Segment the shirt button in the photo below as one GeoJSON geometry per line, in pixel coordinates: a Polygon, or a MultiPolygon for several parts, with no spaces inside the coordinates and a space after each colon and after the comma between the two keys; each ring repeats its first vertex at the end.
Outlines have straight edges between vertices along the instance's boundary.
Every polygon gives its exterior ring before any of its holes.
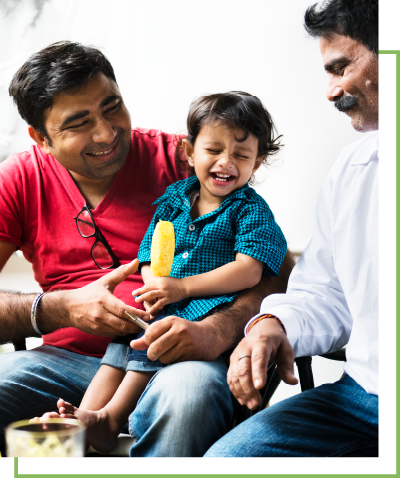
{"type": "Polygon", "coordinates": [[[197,228],[196,227],[194,224],[190,224],[188,228],[189,228],[189,231],[193,231],[197,228]]]}
{"type": "Polygon", "coordinates": [[[182,256],[185,260],[189,255],[189,254],[190,253],[186,252],[185,253],[184,252],[182,256]]]}

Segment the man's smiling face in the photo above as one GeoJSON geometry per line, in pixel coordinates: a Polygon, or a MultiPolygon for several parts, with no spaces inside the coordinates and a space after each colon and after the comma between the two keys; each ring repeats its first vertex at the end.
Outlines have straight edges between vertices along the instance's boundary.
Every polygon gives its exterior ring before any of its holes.
{"type": "Polygon", "coordinates": [[[51,108],[45,112],[45,129],[51,141],[44,140],[43,150],[55,157],[58,162],[71,172],[90,180],[97,180],[112,177],[124,164],[130,145],[131,127],[129,114],[124,104],[118,87],[114,81],[103,74],[98,73],[90,79],[86,85],[79,89],[68,91],[55,97],[51,108]]]}
{"type": "Polygon", "coordinates": [[[344,35],[334,34],[328,38],[320,37],[320,48],[325,69],[329,76],[327,95],[328,100],[333,101],[337,109],[346,113],[351,119],[352,125],[355,130],[363,132],[378,129],[378,57],[371,52],[366,46],[344,35]]]}

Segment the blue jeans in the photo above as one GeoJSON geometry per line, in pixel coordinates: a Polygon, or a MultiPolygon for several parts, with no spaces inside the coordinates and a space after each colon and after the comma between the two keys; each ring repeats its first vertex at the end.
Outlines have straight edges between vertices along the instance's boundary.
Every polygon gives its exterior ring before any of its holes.
{"type": "MultiPolygon", "coordinates": [[[[150,372],[155,373],[166,365],[157,360],[155,361],[150,360],[147,355],[147,350],[135,350],[130,347],[130,341],[137,338],[138,339],[144,336],[145,331],[143,329],[139,334],[124,336],[116,338],[109,344],[105,354],[101,362],[103,364],[127,371],[150,372]]],[[[149,323],[151,324],[164,318],[166,315],[161,315],[149,323]]]]}
{"type": "Polygon", "coordinates": [[[277,457],[281,456],[326,457],[352,456],[357,457],[378,456],[378,397],[368,393],[348,376],[333,384],[326,384],[292,397],[263,410],[242,423],[221,439],[206,453],[206,457],[277,457]]]}
{"type": "MultiPolygon", "coordinates": [[[[129,428],[131,433],[137,440],[131,451],[131,456],[162,456],[169,457],[192,456],[202,456],[212,444],[228,431],[232,421],[232,403],[229,388],[226,381],[227,366],[220,358],[212,362],[195,361],[179,363],[165,367],[154,376],[143,393],[135,410],[129,418],[129,428]]],[[[50,346],[43,346],[30,351],[23,351],[0,354],[0,440],[4,442],[3,430],[5,426],[14,421],[41,415],[46,412],[56,410],[56,403],[59,396],[78,407],[86,389],[100,366],[100,359],[81,355],[50,346]]]]}

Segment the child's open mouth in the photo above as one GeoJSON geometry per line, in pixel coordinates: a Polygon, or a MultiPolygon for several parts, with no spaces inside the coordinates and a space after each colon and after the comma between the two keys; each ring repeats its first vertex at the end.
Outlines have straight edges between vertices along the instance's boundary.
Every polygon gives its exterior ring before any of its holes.
{"type": "Polygon", "coordinates": [[[228,183],[234,180],[236,177],[232,175],[223,174],[221,173],[217,173],[211,172],[210,175],[214,181],[214,182],[219,183],[228,183]]]}

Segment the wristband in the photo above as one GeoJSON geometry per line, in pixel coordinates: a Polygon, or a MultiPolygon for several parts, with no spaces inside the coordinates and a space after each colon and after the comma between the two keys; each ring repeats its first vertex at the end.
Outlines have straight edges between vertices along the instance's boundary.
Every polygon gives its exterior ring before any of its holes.
{"type": "Polygon", "coordinates": [[[34,330],[39,336],[42,336],[43,334],[38,328],[36,320],[37,307],[44,294],[45,293],[40,293],[35,299],[32,305],[31,312],[31,323],[34,330]]]}
{"type": "Polygon", "coordinates": [[[277,320],[280,324],[285,334],[287,334],[286,329],[284,325],[281,320],[274,315],[270,314],[264,314],[254,319],[254,321],[250,323],[247,327],[245,331],[245,336],[249,333],[252,328],[256,324],[260,321],[267,318],[273,318],[277,320]]]}

